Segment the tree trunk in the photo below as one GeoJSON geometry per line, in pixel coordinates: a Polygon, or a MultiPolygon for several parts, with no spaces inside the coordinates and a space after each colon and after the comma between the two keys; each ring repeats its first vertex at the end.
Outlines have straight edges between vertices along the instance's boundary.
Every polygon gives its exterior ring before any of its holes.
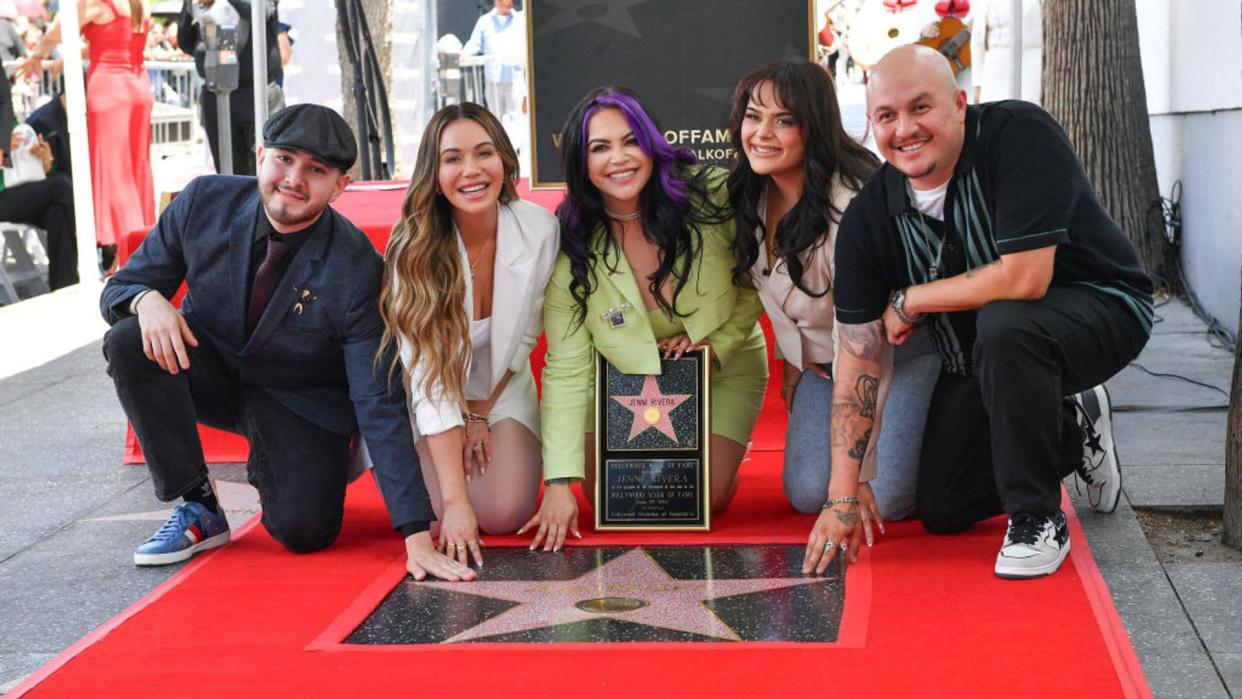
{"type": "Polygon", "coordinates": [[[1135,0],[1045,0],[1043,7],[1043,49],[1042,98],[1045,108],[1062,124],[1103,204],[1133,240],[1145,270],[1158,280],[1173,280],[1174,260],[1171,249],[1164,242],[1164,229],[1140,56],[1135,0]]]}
{"type": "MultiPolygon", "coordinates": [[[[1229,404],[1226,453],[1225,489],[1222,540],[1224,544],[1236,549],[1242,549],[1242,340],[1235,346],[1235,360],[1229,404]]],[[[1242,313],[1240,313],[1240,327],[1242,327],[1242,313]]]]}
{"type": "MultiPolygon", "coordinates": [[[[390,30],[392,23],[392,8],[393,0],[360,0],[381,68],[384,83],[383,88],[391,94],[392,83],[390,30]]],[[[337,43],[340,56],[341,76],[341,85],[345,119],[355,130],[355,136],[358,136],[358,108],[354,91],[355,74],[349,56],[340,18],[338,16],[337,33],[337,43]]],[[[359,141],[360,156],[349,174],[354,179],[361,178],[361,149],[366,146],[359,141]]],[[[357,46],[360,56],[365,48],[362,44],[357,46]]],[[[355,0],[346,0],[351,3],[355,0]]]]}

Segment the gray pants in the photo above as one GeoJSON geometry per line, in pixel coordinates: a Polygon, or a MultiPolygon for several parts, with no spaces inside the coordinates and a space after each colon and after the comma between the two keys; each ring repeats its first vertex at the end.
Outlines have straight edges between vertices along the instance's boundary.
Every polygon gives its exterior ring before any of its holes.
{"type": "MultiPolygon", "coordinates": [[[[870,484],[884,520],[896,520],[914,515],[919,459],[928,406],[941,369],[941,358],[920,327],[894,354],[894,373],[883,412],[883,421],[877,449],[877,476],[870,484]]],[[[807,514],[818,514],[826,498],[831,471],[830,429],[833,382],[809,372],[803,372],[796,387],[787,432],[783,477],[785,494],[796,510],[807,514]]]]}
{"type": "Polygon", "coordinates": [[[520,104],[514,95],[514,83],[499,83],[487,82],[485,89],[485,94],[488,110],[501,121],[505,116],[517,113],[520,108],[520,104]]]}

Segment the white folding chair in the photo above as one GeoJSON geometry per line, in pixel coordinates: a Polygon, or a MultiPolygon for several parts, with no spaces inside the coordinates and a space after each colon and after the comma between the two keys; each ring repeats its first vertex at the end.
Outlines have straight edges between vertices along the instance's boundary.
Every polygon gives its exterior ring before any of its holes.
{"type": "MultiPolygon", "coordinates": [[[[27,224],[0,222],[0,233],[2,237],[0,244],[0,303],[7,304],[14,303],[21,299],[17,287],[22,286],[31,291],[31,295],[50,291],[43,273],[38,267],[27,246],[27,235],[34,227],[27,224]]],[[[41,241],[36,233],[31,239],[41,241]]]]}

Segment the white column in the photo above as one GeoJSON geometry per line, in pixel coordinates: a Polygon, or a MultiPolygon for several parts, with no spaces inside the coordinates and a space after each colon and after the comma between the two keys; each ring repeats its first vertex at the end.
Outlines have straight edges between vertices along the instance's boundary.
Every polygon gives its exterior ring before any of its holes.
{"type": "Polygon", "coordinates": [[[59,15],[62,39],[60,49],[63,60],[63,78],[65,83],[66,109],[69,132],[77,245],[78,249],[78,273],[81,281],[95,283],[99,276],[97,260],[89,144],[86,120],[86,102],[83,75],[82,46],[76,2],[62,2],[59,15]]]}
{"type": "Polygon", "coordinates": [[[266,33],[267,15],[266,10],[268,0],[251,0],[251,37],[254,73],[253,79],[255,139],[254,147],[260,146],[263,142],[262,131],[268,115],[267,86],[267,38],[266,33]]]}
{"type": "Polygon", "coordinates": [[[1012,34],[1011,44],[1010,89],[1010,99],[1022,99],[1023,17],[1023,0],[1011,0],[1012,34]]]}

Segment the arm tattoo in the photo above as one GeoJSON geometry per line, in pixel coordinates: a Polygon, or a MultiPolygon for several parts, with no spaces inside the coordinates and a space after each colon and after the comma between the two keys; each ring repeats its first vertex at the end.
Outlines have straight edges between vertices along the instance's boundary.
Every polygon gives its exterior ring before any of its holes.
{"type": "Polygon", "coordinates": [[[861,374],[856,383],[856,392],[861,406],[859,414],[863,417],[875,419],[877,401],[878,387],[878,381],[877,377],[867,374],[861,374]]]}
{"type": "Polygon", "coordinates": [[[861,460],[865,454],[872,434],[872,429],[868,428],[861,436],[856,439],[848,452],[848,456],[852,458],[861,460]]]}
{"type": "Polygon", "coordinates": [[[833,513],[842,524],[850,525],[858,523],[860,519],[859,514],[855,511],[857,507],[852,505],[844,512],[833,509],[833,513]]]}
{"type": "Polygon", "coordinates": [[[847,443],[846,433],[850,428],[852,420],[859,414],[859,408],[854,402],[837,402],[832,405],[831,412],[831,444],[836,447],[847,443]]]}
{"type": "Polygon", "coordinates": [[[1000,260],[998,259],[983,265],[968,270],[963,274],[967,278],[973,278],[983,271],[985,269],[1000,264],[1000,260]]]}
{"type": "Polygon", "coordinates": [[[882,321],[878,320],[870,323],[853,325],[849,324],[838,324],[838,331],[841,349],[856,357],[869,360],[878,360],[884,339],[882,321]]]}

